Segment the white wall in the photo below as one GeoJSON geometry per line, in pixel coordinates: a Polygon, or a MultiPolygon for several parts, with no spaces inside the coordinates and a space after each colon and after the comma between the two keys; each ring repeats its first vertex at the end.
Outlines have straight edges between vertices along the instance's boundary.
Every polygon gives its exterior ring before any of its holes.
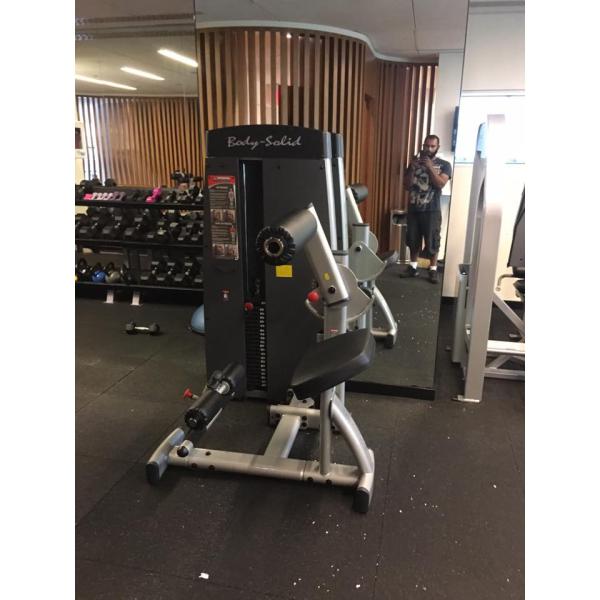
{"type": "Polygon", "coordinates": [[[439,55],[438,70],[432,132],[440,137],[440,148],[439,155],[446,160],[452,162],[453,156],[451,149],[451,140],[454,111],[460,100],[463,63],[463,52],[446,52],[439,55]]]}
{"type": "MultiPolygon", "coordinates": [[[[512,90],[525,90],[524,63],[524,9],[511,12],[474,12],[471,8],[468,20],[462,83],[462,92],[512,90]]],[[[458,266],[463,261],[463,255],[472,169],[472,164],[455,164],[447,239],[443,288],[443,295],[455,297],[458,266]]],[[[508,271],[506,264],[511,243],[514,222],[525,180],[525,164],[506,165],[505,203],[496,277],[508,271]]],[[[516,299],[511,281],[504,280],[500,295],[505,299],[516,299]]]]}

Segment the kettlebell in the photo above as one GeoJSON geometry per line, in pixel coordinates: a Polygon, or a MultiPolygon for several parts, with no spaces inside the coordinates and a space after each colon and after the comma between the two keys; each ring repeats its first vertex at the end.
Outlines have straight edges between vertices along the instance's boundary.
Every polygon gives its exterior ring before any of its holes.
{"type": "Polygon", "coordinates": [[[90,280],[91,276],[91,271],[90,267],[85,259],[81,258],[78,262],[76,266],[76,273],[77,281],[85,281],[90,280]]]}
{"type": "Polygon", "coordinates": [[[102,283],[104,282],[106,278],[106,274],[102,267],[100,263],[97,263],[92,269],[92,281],[98,283],[102,283]]]}
{"type": "Polygon", "coordinates": [[[111,262],[106,265],[105,270],[106,275],[105,280],[106,283],[117,283],[121,281],[121,273],[115,268],[114,263],[111,262]]]}

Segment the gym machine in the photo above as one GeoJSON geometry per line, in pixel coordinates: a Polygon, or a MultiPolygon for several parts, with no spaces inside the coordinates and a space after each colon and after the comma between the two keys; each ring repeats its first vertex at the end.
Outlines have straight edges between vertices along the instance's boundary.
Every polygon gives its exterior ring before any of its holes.
{"type": "Polygon", "coordinates": [[[336,224],[338,248],[347,253],[347,266],[353,271],[364,290],[374,298],[374,305],[378,306],[387,324],[387,328],[373,328],[373,313],[371,308],[357,323],[358,328],[368,327],[376,339],[383,339],[385,348],[391,348],[395,345],[397,337],[397,324],[386,300],[376,285],[376,280],[387,267],[396,263],[398,253],[392,252],[383,260],[377,256],[378,246],[378,239],[363,220],[357,205],[368,197],[367,186],[360,184],[352,184],[346,187],[344,168],[344,148],[342,135],[332,133],[331,138],[336,224]]]}
{"type": "MultiPolygon", "coordinates": [[[[269,406],[270,419],[278,424],[266,449],[262,455],[198,448],[188,438],[192,432],[203,433],[214,423],[231,399],[244,397],[246,388],[246,370],[240,363],[230,363],[222,370],[213,372],[202,394],[198,396],[188,390],[184,395],[194,400],[185,415],[185,427],[178,427],[166,437],[151,456],[146,466],[146,474],[150,483],[157,484],[169,465],[354,487],[354,509],[366,514],[372,497],[374,481],[374,454],[366,444],[358,427],[344,404],[344,382],[367,368],[374,354],[375,342],[367,328],[347,332],[347,323],[368,309],[371,299],[366,296],[349,270],[337,264],[314,206],[303,209],[294,211],[276,224],[259,230],[254,244],[267,276],[273,276],[278,267],[294,264],[304,257],[309,266],[316,285],[306,288],[301,298],[310,317],[316,313],[323,319],[323,341],[314,341],[303,353],[293,370],[288,387],[287,403],[269,406]],[[319,429],[319,460],[305,460],[288,458],[299,429],[319,429]],[[337,429],[349,447],[356,461],[357,466],[332,463],[332,427],[337,429]]],[[[248,246],[255,240],[247,239],[248,246]]]]}
{"type": "MultiPolygon", "coordinates": [[[[452,361],[461,365],[465,381],[464,394],[457,396],[457,400],[467,402],[481,402],[485,377],[524,380],[524,370],[501,368],[509,361],[525,363],[524,323],[494,290],[494,280],[498,256],[502,218],[502,189],[504,162],[504,115],[488,115],[487,124],[482,124],[479,129],[473,169],[469,210],[463,262],[459,265],[458,284],[458,295],[455,307],[452,361]],[[493,305],[497,306],[520,331],[520,341],[488,340],[493,305]]],[[[516,248],[523,248],[522,262],[524,266],[524,237],[522,242],[513,240],[514,256],[508,261],[521,262],[516,256],[516,248]]],[[[516,228],[520,230],[524,236],[524,228],[516,228]]]]}
{"type": "Polygon", "coordinates": [[[304,208],[310,199],[322,224],[327,242],[335,249],[337,239],[331,163],[332,153],[329,133],[298,127],[275,125],[253,125],[210,130],[207,134],[207,154],[205,176],[208,192],[205,203],[203,265],[207,375],[230,363],[242,365],[246,373],[245,396],[277,402],[285,401],[293,371],[308,347],[313,343],[323,324],[304,308],[305,291],[312,288],[315,277],[306,256],[300,254],[292,264],[282,264],[273,269],[266,269],[255,248],[256,235],[267,225],[278,222],[291,211],[304,208]]]}

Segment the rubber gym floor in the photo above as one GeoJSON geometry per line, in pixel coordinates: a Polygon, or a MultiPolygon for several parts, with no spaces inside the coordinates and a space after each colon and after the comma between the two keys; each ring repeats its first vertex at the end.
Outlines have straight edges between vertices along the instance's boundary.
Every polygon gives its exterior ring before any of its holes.
{"type": "MultiPolygon", "coordinates": [[[[442,303],[436,377],[436,401],[348,393],[347,404],[376,457],[376,485],[369,514],[353,513],[350,490],[277,480],[170,469],[155,488],[145,481],[144,463],[159,441],[178,424],[187,406],[180,393],[187,387],[200,391],[205,383],[203,338],[186,330],[193,307],[153,303],[135,309],[124,302],[109,306],[96,299],[76,299],[76,595],[78,599],[202,600],[307,599],[317,598],[390,600],[420,598],[458,600],[524,599],[524,384],[493,379],[486,382],[483,403],[465,406],[450,399],[460,391],[460,375],[446,349],[452,338],[452,306],[442,303]],[[124,335],[124,323],[134,318],[140,323],[159,322],[165,334],[157,337],[124,335]]],[[[204,447],[261,453],[270,435],[265,406],[257,401],[232,402],[201,442],[204,447]]],[[[318,455],[315,436],[301,435],[290,456],[318,455]]],[[[495,337],[508,333],[503,319],[494,314],[492,330],[495,337]]],[[[352,461],[340,442],[334,446],[336,461],[352,461]]]]}

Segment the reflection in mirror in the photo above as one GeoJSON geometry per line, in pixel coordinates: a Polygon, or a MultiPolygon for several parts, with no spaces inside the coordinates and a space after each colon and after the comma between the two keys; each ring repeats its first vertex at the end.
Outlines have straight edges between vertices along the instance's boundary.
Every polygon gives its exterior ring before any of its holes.
{"type": "Polygon", "coordinates": [[[96,178],[103,182],[111,178],[121,185],[171,185],[170,174],[178,168],[199,174],[201,169],[198,140],[199,132],[197,113],[197,64],[191,0],[172,2],[162,7],[153,6],[152,11],[143,3],[126,3],[124,7],[105,2],[91,2],[78,0],[76,10],[76,120],[82,124],[86,148],[82,160],[76,162],[76,181],[96,178]]]}

